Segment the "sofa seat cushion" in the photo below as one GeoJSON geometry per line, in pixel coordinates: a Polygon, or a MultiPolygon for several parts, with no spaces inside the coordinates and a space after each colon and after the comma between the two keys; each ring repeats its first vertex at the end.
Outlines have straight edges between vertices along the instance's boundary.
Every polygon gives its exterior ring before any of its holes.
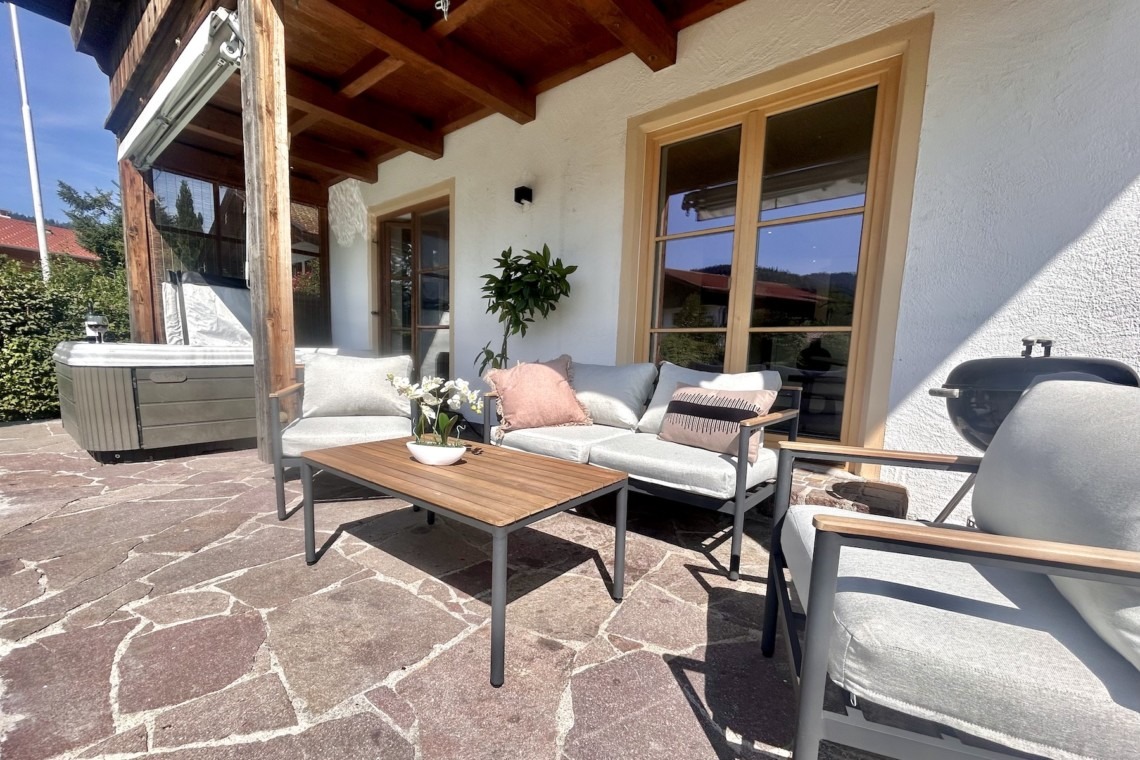
{"type": "MultiPolygon", "coordinates": [[[[655,434],[635,433],[600,442],[591,447],[589,459],[590,464],[626,472],[633,478],[703,496],[726,500],[734,497],[736,480],[736,458],[725,454],[661,440],[655,434]]],[[[756,462],[748,466],[747,488],[752,488],[775,477],[777,466],[777,455],[772,450],[761,448],[756,462]]]]}
{"type": "MultiPolygon", "coordinates": [[[[1096,635],[1045,576],[887,552],[844,548],[841,554],[828,673],[836,683],[865,700],[945,725],[1023,752],[1055,758],[1140,757],[1140,682],[1130,664],[1096,635]]],[[[817,513],[852,515],[838,509],[802,506],[790,509],[781,532],[781,544],[801,600],[806,598],[815,533],[810,521],[817,513]]]]}
{"type": "Polygon", "coordinates": [[[411,422],[409,418],[393,416],[358,416],[354,417],[321,417],[301,418],[289,424],[284,430],[282,436],[282,455],[286,457],[299,457],[304,451],[403,437],[411,435],[411,422]]]}
{"type": "Polygon", "coordinates": [[[627,430],[595,424],[584,426],[560,426],[526,429],[507,432],[500,441],[504,447],[581,463],[587,463],[591,449],[596,443],[634,434],[627,430]]]}

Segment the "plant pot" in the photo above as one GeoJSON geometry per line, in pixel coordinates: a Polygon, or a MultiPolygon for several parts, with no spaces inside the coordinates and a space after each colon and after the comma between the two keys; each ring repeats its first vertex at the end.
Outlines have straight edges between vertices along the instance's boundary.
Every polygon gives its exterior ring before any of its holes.
{"type": "Polygon", "coordinates": [[[426,465],[439,466],[454,464],[461,459],[466,450],[466,446],[460,445],[456,446],[423,444],[410,441],[405,444],[413,457],[418,461],[426,465]]]}

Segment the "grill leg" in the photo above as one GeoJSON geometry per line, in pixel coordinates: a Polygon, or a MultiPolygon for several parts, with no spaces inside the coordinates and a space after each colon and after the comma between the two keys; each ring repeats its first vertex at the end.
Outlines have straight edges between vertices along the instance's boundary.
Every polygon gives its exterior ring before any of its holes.
{"type": "Polygon", "coordinates": [[[932,523],[937,524],[945,522],[961,502],[973,486],[976,479],[976,473],[970,473],[964,481],[962,485],[935,519],[932,523]]]}

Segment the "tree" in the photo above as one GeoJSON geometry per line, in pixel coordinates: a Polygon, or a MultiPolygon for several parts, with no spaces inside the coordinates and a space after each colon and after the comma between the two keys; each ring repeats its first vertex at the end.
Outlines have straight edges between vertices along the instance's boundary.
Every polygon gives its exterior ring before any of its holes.
{"type": "MultiPolygon", "coordinates": [[[[661,358],[683,367],[702,366],[724,361],[720,335],[709,333],[668,333],[661,336],[659,351],[661,358]]],[[[706,328],[714,326],[713,319],[706,314],[698,292],[694,292],[686,297],[674,318],[674,326],[681,328],[706,328]]]]}
{"type": "Polygon", "coordinates": [[[155,223],[163,240],[173,252],[175,258],[185,271],[198,271],[206,242],[201,234],[204,230],[204,216],[196,212],[194,198],[188,180],[182,179],[175,202],[175,210],[173,214],[160,202],[155,202],[155,223]]]}
{"type": "Polygon", "coordinates": [[[175,213],[174,226],[182,230],[187,230],[197,232],[203,232],[204,219],[202,213],[196,213],[193,196],[187,181],[183,180],[180,185],[179,192],[175,204],[175,213]]]}
{"type": "Polygon", "coordinates": [[[60,180],[57,194],[67,207],[65,211],[80,245],[100,256],[101,266],[105,272],[111,272],[124,267],[124,243],[121,206],[111,191],[97,189],[92,192],[80,191],[60,180]]]}

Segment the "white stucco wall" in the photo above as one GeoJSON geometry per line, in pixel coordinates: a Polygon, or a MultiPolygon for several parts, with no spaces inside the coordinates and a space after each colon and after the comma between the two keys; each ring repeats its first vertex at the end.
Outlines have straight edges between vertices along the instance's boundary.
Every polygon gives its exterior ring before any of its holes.
{"type": "MultiPolygon", "coordinates": [[[[361,188],[366,205],[378,205],[449,178],[455,178],[455,349],[452,372],[471,377],[476,351],[499,332],[479,297],[480,278],[502,248],[549,246],[579,268],[571,296],[548,321],[511,346],[512,359],[546,358],[566,351],[579,361],[613,362],[616,346],[627,120],[632,117],[933,11],[935,21],[892,383],[886,445],[920,450],[970,452],[951,429],[941,402],[925,395],[960,360],[1015,352],[1022,334],[1049,334],[1057,339],[1060,353],[1106,356],[1140,365],[1140,182],[1140,45],[1140,4],[1133,0],[992,2],[987,0],[873,0],[857,4],[841,0],[750,0],[680,33],[678,64],[655,74],[630,55],[538,97],[538,119],[525,126],[496,115],[447,137],[444,158],[434,162],[409,154],[381,165],[379,183],[361,188]],[[534,187],[535,203],[526,209],[513,204],[512,189],[521,183],[534,187]]],[[[350,246],[332,242],[333,340],[342,347],[367,348],[370,284],[365,276],[371,245],[359,236],[350,246]]],[[[928,514],[953,490],[957,476],[887,473],[910,486],[917,513],[928,514]]]]}

